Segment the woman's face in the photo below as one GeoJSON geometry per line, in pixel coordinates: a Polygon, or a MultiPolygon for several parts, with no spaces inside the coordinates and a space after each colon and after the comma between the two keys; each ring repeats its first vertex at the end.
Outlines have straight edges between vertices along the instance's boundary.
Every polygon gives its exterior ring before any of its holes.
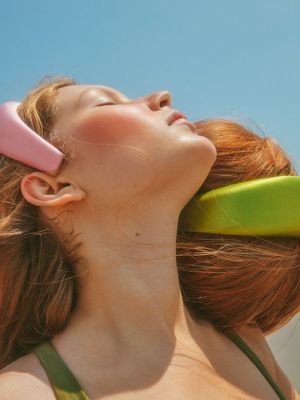
{"type": "Polygon", "coordinates": [[[75,157],[68,167],[75,179],[96,203],[110,207],[117,202],[121,202],[147,189],[154,192],[178,189],[184,192],[185,185],[192,193],[186,193],[186,201],[195,193],[206,177],[216,158],[216,149],[209,140],[197,134],[195,128],[189,121],[182,119],[172,123],[171,115],[174,111],[170,93],[166,91],[155,92],[140,98],[130,99],[118,91],[107,86],[89,85],[71,85],[59,89],[57,99],[57,118],[54,128],[69,136],[75,157]]]}

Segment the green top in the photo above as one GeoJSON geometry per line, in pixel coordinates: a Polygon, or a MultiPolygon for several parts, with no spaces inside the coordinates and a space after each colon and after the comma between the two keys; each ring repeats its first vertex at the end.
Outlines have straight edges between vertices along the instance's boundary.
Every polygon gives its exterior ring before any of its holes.
{"type": "Polygon", "coordinates": [[[89,398],[82,388],[81,388],[79,383],[68,367],[60,356],[51,342],[52,341],[48,341],[36,347],[34,350],[39,360],[46,372],[54,392],[56,396],[57,400],[90,400],[89,398]]]}
{"type": "Polygon", "coordinates": [[[235,332],[231,333],[226,333],[226,336],[232,340],[248,357],[256,366],[270,384],[278,396],[279,400],[287,400],[285,396],[282,392],[278,386],[274,381],[269,373],[263,364],[258,357],[254,352],[240,336],[235,332]]]}
{"type": "MultiPolygon", "coordinates": [[[[85,391],[81,388],[79,383],[68,367],[58,353],[52,343],[48,341],[36,347],[34,351],[46,372],[54,392],[57,400],[90,400],[85,391]]],[[[241,337],[235,332],[231,334],[227,333],[226,336],[230,338],[249,358],[257,367],[272,387],[277,394],[280,400],[287,400],[262,363],[256,355],[241,337]]]]}

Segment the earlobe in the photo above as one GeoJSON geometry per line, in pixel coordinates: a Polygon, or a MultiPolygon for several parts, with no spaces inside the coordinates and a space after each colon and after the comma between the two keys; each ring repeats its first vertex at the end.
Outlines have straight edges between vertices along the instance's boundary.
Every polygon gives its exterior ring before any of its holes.
{"type": "Polygon", "coordinates": [[[85,198],[86,194],[83,190],[73,183],[67,182],[65,183],[59,182],[59,178],[47,174],[42,172],[34,172],[26,175],[21,182],[21,190],[24,198],[30,203],[37,206],[61,206],[74,201],[79,201],[85,198]]]}

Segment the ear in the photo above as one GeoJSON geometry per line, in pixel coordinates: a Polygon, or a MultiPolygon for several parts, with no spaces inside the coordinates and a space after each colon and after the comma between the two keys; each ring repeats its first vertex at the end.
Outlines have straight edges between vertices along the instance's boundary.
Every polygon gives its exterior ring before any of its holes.
{"type": "Polygon", "coordinates": [[[24,197],[31,204],[38,206],[62,206],[68,203],[81,200],[86,197],[86,193],[79,187],[75,184],[70,182],[60,182],[58,177],[55,177],[42,172],[35,172],[25,175],[21,182],[21,190],[24,197]]]}

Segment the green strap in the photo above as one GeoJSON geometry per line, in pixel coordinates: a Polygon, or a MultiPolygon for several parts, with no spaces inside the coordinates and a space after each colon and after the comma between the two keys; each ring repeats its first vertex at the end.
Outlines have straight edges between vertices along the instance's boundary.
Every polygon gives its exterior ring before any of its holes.
{"type": "Polygon", "coordinates": [[[277,394],[280,400],[287,400],[286,398],[278,386],[274,381],[269,373],[258,357],[242,338],[235,332],[229,333],[229,332],[225,334],[241,349],[256,366],[270,384],[274,390],[277,394]]]}
{"type": "Polygon", "coordinates": [[[79,383],[63,360],[59,355],[54,347],[50,341],[38,345],[34,350],[37,356],[45,370],[47,374],[52,387],[57,399],[58,400],[90,400],[86,393],[82,389],[79,383]]]}
{"type": "MultiPolygon", "coordinates": [[[[56,396],[57,400],[90,400],[86,393],[83,390],[77,380],[63,360],[57,352],[51,341],[38,345],[34,350],[47,374],[56,396]]],[[[267,370],[257,356],[241,337],[236,332],[228,333],[227,331],[226,336],[234,342],[248,357],[256,366],[270,384],[278,396],[280,400],[287,400],[267,370]]]]}

